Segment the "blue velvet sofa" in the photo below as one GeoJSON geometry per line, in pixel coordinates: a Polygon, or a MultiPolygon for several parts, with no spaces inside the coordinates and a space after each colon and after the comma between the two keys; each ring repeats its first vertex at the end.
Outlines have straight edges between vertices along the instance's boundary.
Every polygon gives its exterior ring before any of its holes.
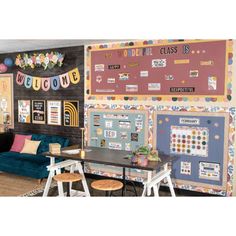
{"type": "MultiPolygon", "coordinates": [[[[50,158],[45,157],[41,155],[44,152],[49,151],[49,143],[60,143],[61,147],[65,147],[69,145],[69,139],[59,136],[52,136],[40,134],[32,134],[31,140],[41,141],[37,151],[37,155],[19,153],[15,152],[0,152],[0,172],[6,172],[18,175],[30,177],[38,179],[42,179],[47,177],[49,173],[48,172],[46,167],[50,164],[50,158]]],[[[56,161],[62,161],[57,159],[56,161]]]]}

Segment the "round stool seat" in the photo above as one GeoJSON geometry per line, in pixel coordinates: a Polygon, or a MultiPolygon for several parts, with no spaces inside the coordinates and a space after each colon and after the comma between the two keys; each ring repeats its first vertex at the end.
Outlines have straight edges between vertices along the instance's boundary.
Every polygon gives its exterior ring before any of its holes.
{"type": "Polygon", "coordinates": [[[107,179],[103,180],[97,180],[92,182],[91,187],[97,190],[109,191],[113,191],[121,189],[123,187],[123,183],[117,180],[114,180],[107,179]]]}
{"type": "Polygon", "coordinates": [[[74,182],[79,181],[83,178],[82,177],[80,174],[74,173],[63,173],[61,174],[56,175],[53,177],[56,181],[63,182],[74,182]]]}

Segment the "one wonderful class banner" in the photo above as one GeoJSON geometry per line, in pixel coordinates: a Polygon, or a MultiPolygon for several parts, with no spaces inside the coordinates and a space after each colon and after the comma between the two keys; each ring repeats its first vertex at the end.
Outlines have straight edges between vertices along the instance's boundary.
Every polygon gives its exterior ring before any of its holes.
{"type": "Polygon", "coordinates": [[[21,86],[24,86],[29,89],[32,88],[36,91],[39,91],[41,88],[43,91],[47,91],[51,89],[54,90],[58,90],[60,87],[65,88],[69,87],[71,84],[75,84],[79,83],[80,79],[80,74],[78,68],[75,68],[75,69],[63,74],[51,77],[41,77],[31,76],[18,71],[16,77],[16,83],[21,86]]]}

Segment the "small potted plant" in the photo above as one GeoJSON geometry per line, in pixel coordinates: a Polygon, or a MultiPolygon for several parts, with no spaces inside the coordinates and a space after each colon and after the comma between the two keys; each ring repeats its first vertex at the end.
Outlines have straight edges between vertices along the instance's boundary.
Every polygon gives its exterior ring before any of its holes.
{"type": "Polygon", "coordinates": [[[151,161],[160,161],[160,159],[158,155],[158,151],[156,150],[151,149],[147,146],[142,146],[137,149],[137,150],[133,152],[133,156],[131,160],[132,163],[144,166],[148,164],[148,160],[151,161]]]}

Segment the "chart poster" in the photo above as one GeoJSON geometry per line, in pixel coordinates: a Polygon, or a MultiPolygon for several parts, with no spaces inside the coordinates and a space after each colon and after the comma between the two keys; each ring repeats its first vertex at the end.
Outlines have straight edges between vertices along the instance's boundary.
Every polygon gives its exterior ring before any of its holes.
{"type": "Polygon", "coordinates": [[[88,138],[89,146],[101,147],[118,150],[124,150],[129,151],[136,150],[139,146],[147,144],[148,136],[148,111],[130,110],[115,110],[101,109],[97,109],[89,108],[88,111],[88,138]]]}
{"type": "Polygon", "coordinates": [[[47,101],[47,119],[48,125],[61,125],[61,101],[47,101]]]}
{"type": "Polygon", "coordinates": [[[77,127],[79,127],[79,101],[64,101],[64,126],[77,127]]]}
{"type": "Polygon", "coordinates": [[[172,177],[175,183],[182,185],[188,185],[204,187],[209,189],[226,190],[228,154],[228,142],[229,136],[228,132],[229,128],[229,114],[224,112],[199,112],[169,111],[156,111],[154,117],[154,147],[165,153],[177,157],[172,167],[172,177]]]}
{"type": "Polygon", "coordinates": [[[232,53],[227,49],[232,47],[228,45],[232,41],[222,40],[196,40],[188,41],[186,40],[171,42],[167,40],[162,43],[157,44],[126,47],[112,46],[104,48],[91,48],[89,52],[88,64],[89,64],[88,90],[87,94],[93,96],[111,96],[116,99],[125,99],[125,97],[136,97],[140,100],[145,99],[149,96],[152,98],[158,98],[158,100],[167,100],[171,98],[174,101],[180,99],[184,101],[201,99],[209,101],[225,99],[231,100],[230,86],[227,86],[232,78],[228,78],[233,73],[227,73],[231,70],[232,58],[232,53]]]}
{"type": "Polygon", "coordinates": [[[29,100],[18,100],[18,122],[21,123],[30,123],[31,121],[31,101],[29,100]]]}
{"type": "Polygon", "coordinates": [[[9,128],[14,128],[14,116],[13,89],[13,82],[12,84],[13,79],[13,75],[11,74],[0,74],[0,113],[2,113],[2,115],[0,115],[0,128],[5,124],[7,124],[9,128]]]}
{"type": "Polygon", "coordinates": [[[45,101],[43,100],[33,100],[32,103],[32,123],[37,124],[45,124],[46,119],[45,114],[45,101]]]}

